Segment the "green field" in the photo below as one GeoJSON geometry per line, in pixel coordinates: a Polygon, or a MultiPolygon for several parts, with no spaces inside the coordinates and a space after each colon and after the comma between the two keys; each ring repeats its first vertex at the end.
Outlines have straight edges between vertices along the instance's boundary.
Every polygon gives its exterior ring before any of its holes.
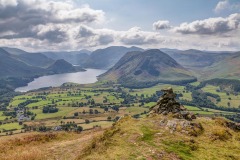
{"type": "MultiPolygon", "coordinates": [[[[157,94],[155,92],[171,86],[176,94],[182,94],[181,100],[192,101],[192,93],[186,90],[185,86],[161,84],[148,88],[140,89],[119,88],[123,91],[113,91],[114,86],[105,85],[98,83],[94,84],[82,85],[74,85],[74,87],[58,88],[53,88],[43,92],[40,91],[30,92],[13,98],[9,105],[9,112],[13,111],[13,107],[17,107],[21,103],[31,99],[36,100],[40,102],[31,103],[25,106],[31,114],[36,114],[35,119],[27,122],[23,122],[24,124],[31,125],[35,125],[44,124],[50,127],[60,123],[61,122],[67,123],[72,122],[81,124],[85,130],[97,125],[104,127],[110,126],[113,122],[113,121],[106,121],[110,116],[112,120],[117,116],[120,117],[124,115],[138,115],[144,118],[149,111],[149,107],[155,106],[156,102],[151,102],[141,103],[141,99],[146,99],[157,94]],[[43,113],[43,106],[57,106],[59,111],[55,113],[43,113]],[[124,105],[124,101],[123,92],[128,100],[128,93],[134,97],[134,101],[124,105]],[[119,112],[111,108],[115,106],[119,106],[119,112]],[[84,123],[86,119],[90,121],[88,124],[84,123]],[[90,113],[90,109],[94,112],[94,113],[90,113]],[[106,112],[105,110],[107,106],[108,110],[106,112]],[[98,113],[95,113],[96,109],[98,113]]],[[[203,92],[207,92],[217,94],[221,97],[221,101],[216,105],[227,107],[227,103],[230,102],[231,106],[238,107],[240,100],[240,95],[236,96],[232,94],[228,95],[223,92],[217,92],[218,87],[208,85],[201,89],[203,92]]],[[[223,114],[233,114],[235,113],[228,112],[205,108],[199,108],[192,106],[184,105],[188,110],[196,114],[206,115],[223,114]]],[[[10,119],[10,116],[3,116],[2,110],[0,113],[0,121],[8,124],[1,125],[1,129],[21,129],[23,126],[18,125],[18,123],[8,123],[16,119],[10,119]],[[8,121],[4,120],[8,117],[8,121]]],[[[200,82],[195,82],[191,85],[197,86],[200,82]]]]}
{"type": "Polygon", "coordinates": [[[232,95],[230,92],[228,96],[226,92],[217,92],[216,90],[220,88],[215,86],[209,85],[208,85],[206,86],[203,88],[202,87],[202,91],[211,93],[216,94],[218,94],[220,96],[221,100],[221,101],[217,103],[218,106],[229,107],[228,104],[229,103],[230,103],[230,107],[234,107],[236,108],[240,106],[240,95],[236,95],[236,97],[233,93],[232,95]]]}
{"type": "Polygon", "coordinates": [[[20,129],[24,126],[22,126],[17,123],[8,123],[6,124],[0,125],[0,130],[6,129],[5,130],[17,129],[20,129]]]}
{"type": "Polygon", "coordinates": [[[59,109],[59,111],[55,113],[42,113],[42,109],[40,109],[30,110],[34,113],[37,114],[36,119],[43,119],[54,118],[58,117],[61,118],[74,110],[79,109],[75,107],[58,107],[59,109]]]}

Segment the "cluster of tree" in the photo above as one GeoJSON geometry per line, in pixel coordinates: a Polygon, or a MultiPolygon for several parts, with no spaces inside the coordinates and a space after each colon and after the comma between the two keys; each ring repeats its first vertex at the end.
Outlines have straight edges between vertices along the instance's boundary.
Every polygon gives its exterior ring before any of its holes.
{"type": "Polygon", "coordinates": [[[193,77],[192,79],[183,80],[169,81],[162,80],[154,81],[137,81],[136,79],[132,78],[127,78],[123,77],[125,78],[121,78],[118,80],[118,84],[119,83],[124,87],[132,89],[143,88],[147,88],[157,85],[158,83],[162,83],[176,85],[185,85],[189,83],[196,82],[197,80],[197,79],[193,77]]]}
{"type": "Polygon", "coordinates": [[[221,97],[217,94],[209,93],[210,92],[205,92],[205,95],[216,99],[217,102],[220,102],[221,101],[221,97]]]}
{"type": "Polygon", "coordinates": [[[0,110],[3,111],[7,110],[7,106],[8,106],[10,102],[13,97],[19,95],[20,93],[13,92],[16,87],[22,86],[28,83],[30,80],[26,78],[3,78],[5,79],[0,79],[0,110]]]}
{"type": "Polygon", "coordinates": [[[44,106],[42,110],[43,113],[53,113],[58,112],[59,109],[54,106],[47,105],[49,106],[44,106]]]}
{"type": "Polygon", "coordinates": [[[135,102],[136,97],[126,92],[122,92],[120,95],[120,98],[124,99],[123,100],[122,104],[130,104],[135,102]]]}
{"type": "Polygon", "coordinates": [[[62,130],[67,131],[72,131],[79,132],[83,131],[83,127],[81,126],[76,125],[78,124],[72,123],[65,123],[67,124],[63,124],[61,125],[62,129],[62,130]]]}
{"type": "Polygon", "coordinates": [[[235,92],[240,92],[240,80],[228,79],[221,79],[215,78],[217,79],[213,79],[201,82],[198,87],[198,88],[202,88],[208,84],[216,86],[230,86],[233,90],[235,92]]]}
{"type": "Polygon", "coordinates": [[[14,118],[18,115],[17,114],[16,111],[4,111],[3,114],[5,116],[10,116],[14,118]]]}
{"type": "Polygon", "coordinates": [[[236,114],[234,115],[224,115],[225,118],[226,116],[226,118],[236,122],[239,123],[240,123],[240,114],[236,114]]]}
{"type": "Polygon", "coordinates": [[[31,99],[27,100],[18,104],[18,108],[20,109],[24,109],[26,105],[27,106],[29,104],[39,102],[39,100],[34,99],[31,99]]]}
{"type": "Polygon", "coordinates": [[[208,108],[224,111],[233,112],[240,112],[240,108],[220,107],[215,104],[210,100],[207,97],[209,96],[216,97],[219,102],[219,97],[214,94],[202,92],[199,91],[199,86],[186,85],[186,87],[185,87],[188,91],[192,92],[192,101],[180,100],[181,104],[186,105],[192,105],[192,106],[208,108]]]}

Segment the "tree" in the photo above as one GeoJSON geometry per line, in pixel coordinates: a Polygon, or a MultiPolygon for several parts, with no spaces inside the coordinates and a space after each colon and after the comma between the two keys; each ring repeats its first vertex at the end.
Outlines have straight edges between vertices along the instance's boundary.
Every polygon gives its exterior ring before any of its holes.
{"type": "Polygon", "coordinates": [[[99,112],[96,108],[94,111],[95,114],[98,114],[99,112]]]}
{"type": "Polygon", "coordinates": [[[89,109],[89,113],[92,114],[93,114],[93,109],[89,109]]]}
{"type": "Polygon", "coordinates": [[[106,113],[108,111],[108,107],[105,107],[104,110],[106,113]]]}
{"type": "Polygon", "coordinates": [[[79,115],[78,112],[75,112],[74,115],[76,117],[79,115]]]}
{"type": "Polygon", "coordinates": [[[83,127],[81,126],[77,126],[77,127],[76,131],[79,132],[83,131],[83,127]]]}
{"type": "Polygon", "coordinates": [[[89,124],[90,122],[87,118],[85,121],[86,124],[89,124]]]}
{"type": "Polygon", "coordinates": [[[112,118],[110,116],[106,119],[109,121],[111,121],[112,118]]]}

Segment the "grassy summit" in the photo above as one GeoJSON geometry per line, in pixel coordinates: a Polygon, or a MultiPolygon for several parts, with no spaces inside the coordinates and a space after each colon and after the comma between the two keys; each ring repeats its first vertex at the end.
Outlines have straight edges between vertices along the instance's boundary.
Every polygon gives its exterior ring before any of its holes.
{"type": "Polygon", "coordinates": [[[222,160],[231,159],[240,159],[239,151],[240,143],[240,132],[237,132],[224,126],[226,120],[222,119],[218,119],[198,118],[189,124],[200,124],[201,128],[195,127],[190,128],[187,124],[183,125],[186,120],[178,120],[171,117],[171,115],[165,117],[161,115],[158,115],[153,117],[145,118],[138,120],[128,117],[123,118],[112,127],[104,132],[102,135],[94,139],[80,154],[79,159],[95,159],[97,156],[99,160],[108,159],[172,159],[184,159],[189,160],[218,159],[222,160]]]}

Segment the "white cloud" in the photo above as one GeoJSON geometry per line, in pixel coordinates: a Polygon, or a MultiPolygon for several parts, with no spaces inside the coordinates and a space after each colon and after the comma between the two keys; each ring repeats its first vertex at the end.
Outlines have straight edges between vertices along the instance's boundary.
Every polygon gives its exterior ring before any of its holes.
{"type": "Polygon", "coordinates": [[[17,6],[18,3],[17,0],[0,0],[0,8],[4,8],[10,6],[17,6]]]}
{"type": "Polygon", "coordinates": [[[105,16],[103,11],[99,10],[95,10],[91,8],[87,5],[77,8],[73,3],[69,2],[52,1],[42,0],[14,0],[19,5],[14,5],[13,0],[5,1],[7,0],[1,0],[1,5],[5,7],[0,7],[0,20],[1,18],[0,25],[0,35],[5,35],[0,38],[24,38],[36,36],[36,34],[32,32],[34,27],[39,26],[46,26],[47,28],[51,25],[68,24],[73,26],[81,24],[90,24],[104,22],[105,16]],[[5,33],[16,33],[14,34],[8,35],[5,33]]]}
{"type": "Polygon", "coordinates": [[[218,13],[225,10],[236,11],[240,11],[240,2],[231,3],[229,0],[222,0],[224,1],[219,1],[216,6],[214,10],[217,14],[218,13]]]}
{"type": "Polygon", "coordinates": [[[173,28],[173,31],[178,33],[185,34],[189,34],[208,35],[220,35],[231,31],[238,30],[239,28],[240,18],[240,14],[238,13],[234,14],[232,14],[229,16],[225,18],[220,17],[214,18],[209,18],[207,19],[194,21],[190,23],[182,23],[180,26],[176,27],[173,28]]]}
{"type": "Polygon", "coordinates": [[[98,26],[105,26],[107,21],[105,17],[105,13],[101,10],[96,10],[87,5],[77,6],[73,0],[65,1],[31,0],[0,0],[0,46],[6,46],[20,48],[33,51],[50,50],[76,50],[84,48],[91,49],[103,48],[107,46],[118,45],[130,46],[135,45],[144,48],[172,48],[187,49],[191,48],[202,49],[214,49],[218,48],[219,50],[238,49],[240,50],[240,44],[239,40],[240,34],[239,26],[240,20],[240,14],[238,13],[230,15],[225,18],[221,17],[195,21],[188,23],[184,23],[176,27],[171,27],[168,20],[153,22],[154,30],[169,29],[174,32],[163,32],[145,31],[138,27],[133,27],[128,30],[118,30],[103,28],[98,26]]]}
{"type": "Polygon", "coordinates": [[[156,30],[160,30],[167,29],[171,28],[169,21],[165,21],[167,20],[163,21],[158,21],[153,23],[153,28],[156,30]]]}

